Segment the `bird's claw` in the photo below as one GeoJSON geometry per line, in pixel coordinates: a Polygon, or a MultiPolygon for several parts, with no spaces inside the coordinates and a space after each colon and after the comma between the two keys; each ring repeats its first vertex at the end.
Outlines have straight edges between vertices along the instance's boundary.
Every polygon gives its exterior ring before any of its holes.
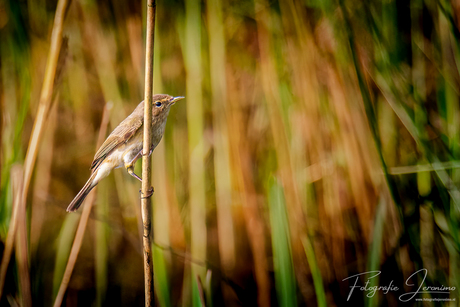
{"type": "MultiPolygon", "coordinates": [[[[152,185],[147,192],[147,195],[146,196],[141,196],[141,200],[142,199],[150,198],[153,195],[154,191],[154,189],[152,185]]],[[[139,192],[141,195],[143,194],[142,192],[142,188],[141,190],[140,188],[139,192]]]]}
{"type": "Polygon", "coordinates": [[[152,153],[154,149],[153,144],[150,148],[150,150],[148,154],[141,153],[141,156],[150,156],[152,153]]]}

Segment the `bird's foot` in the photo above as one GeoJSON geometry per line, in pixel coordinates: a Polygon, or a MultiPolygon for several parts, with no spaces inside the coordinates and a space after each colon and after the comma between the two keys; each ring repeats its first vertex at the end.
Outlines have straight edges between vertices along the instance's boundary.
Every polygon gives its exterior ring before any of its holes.
{"type": "MultiPolygon", "coordinates": [[[[146,196],[141,196],[141,200],[142,199],[150,198],[153,195],[154,191],[154,189],[152,185],[147,192],[147,195],[146,196]]],[[[139,191],[139,193],[142,195],[143,195],[142,190],[141,188],[139,191]]]]}
{"type": "Polygon", "coordinates": [[[135,167],[131,166],[126,168],[129,174],[140,181],[141,183],[142,181],[142,180],[138,175],[134,173],[134,168],[135,167]]]}
{"type": "Polygon", "coordinates": [[[150,150],[148,154],[141,153],[141,156],[148,156],[146,155],[150,156],[152,153],[154,149],[154,148],[153,144],[150,148],[150,150]]]}

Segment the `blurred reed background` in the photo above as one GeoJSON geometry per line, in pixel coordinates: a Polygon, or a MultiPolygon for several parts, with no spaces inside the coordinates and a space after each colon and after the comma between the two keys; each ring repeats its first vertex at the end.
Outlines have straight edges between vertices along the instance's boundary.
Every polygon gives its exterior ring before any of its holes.
{"type": "MultiPolygon", "coordinates": [[[[307,306],[397,306],[400,295],[414,289],[403,283],[412,273],[425,267],[429,272],[425,281],[420,274],[413,281],[420,285],[460,287],[459,256],[460,177],[459,42],[459,4],[444,0],[372,1],[284,1],[157,0],[154,92],[187,97],[171,109],[164,138],[153,154],[154,258],[157,302],[162,306],[199,306],[205,299],[207,306],[307,306]],[[354,281],[346,277],[373,270],[384,271],[368,285],[394,285],[400,289],[367,297],[369,292],[356,290],[346,301],[354,281]]],[[[18,209],[17,234],[0,304],[50,306],[57,295],[81,213],[67,214],[65,208],[87,180],[104,111],[109,112],[108,132],[112,130],[143,98],[145,2],[80,0],[71,2],[63,27],[68,40],[68,51],[42,138],[24,212],[18,209]]],[[[1,145],[0,236],[3,249],[22,182],[22,167],[36,116],[57,1],[0,1],[0,137],[1,145]]],[[[123,170],[117,170],[100,184],[83,242],[64,302],[65,306],[142,306],[144,298],[139,189],[141,185],[123,170]]],[[[403,305],[423,305],[413,300],[403,305]]],[[[458,289],[449,296],[459,299],[458,289]]]]}

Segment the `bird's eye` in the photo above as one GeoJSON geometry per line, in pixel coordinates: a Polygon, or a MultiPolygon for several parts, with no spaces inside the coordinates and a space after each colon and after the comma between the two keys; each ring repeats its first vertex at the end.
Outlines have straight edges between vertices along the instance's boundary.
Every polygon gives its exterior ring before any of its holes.
{"type": "Polygon", "coordinates": [[[155,103],[156,107],[159,107],[163,104],[161,102],[157,102],[155,103]]]}

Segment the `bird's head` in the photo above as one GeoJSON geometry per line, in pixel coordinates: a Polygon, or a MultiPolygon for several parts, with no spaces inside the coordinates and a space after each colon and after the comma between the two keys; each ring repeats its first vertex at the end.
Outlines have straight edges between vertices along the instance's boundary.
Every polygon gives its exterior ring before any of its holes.
{"type": "Polygon", "coordinates": [[[179,100],[184,99],[185,98],[180,96],[176,97],[173,97],[169,95],[161,94],[157,94],[152,97],[152,111],[154,115],[157,114],[166,113],[170,110],[169,109],[175,102],[179,100]]]}

